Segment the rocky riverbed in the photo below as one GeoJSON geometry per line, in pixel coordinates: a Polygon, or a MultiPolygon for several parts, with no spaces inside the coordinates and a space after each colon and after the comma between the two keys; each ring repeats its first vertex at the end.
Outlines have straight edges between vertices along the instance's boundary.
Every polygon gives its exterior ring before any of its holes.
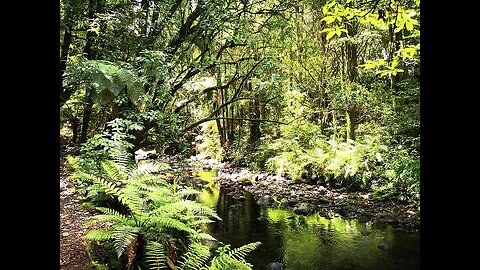
{"type": "Polygon", "coordinates": [[[203,180],[199,180],[195,175],[195,171],[215,171],[217,176],[213,178],[217,185],[228,192],[227,196],[232,196],[240,202],[244,199],[242,193],[246,191],[252,194],[257,204],[275,208],[292,209],[296,214],[306,215],[317,213],[327,219],[339,214],[345,218],[356,219],[362,223],[370,222],[390,224],[394,231],[419,232],[420,224],[420,213],[415,206],[391,200],[383,201],[373,198],[372,192],[349,192],[345,188],[335,189],[309,183],[305,181],[293,181],[281,176],[261,172],[257,172],[244,168],[233,167],[231,163],[221,163],[214,159],[206,159],[201,156],[189,158],[183,165],[179,166],[177,157],[166,157],[156,159],[169,163],[175,172],[183,174],[195,184],[200,185],[208,184],[203,180]]]}

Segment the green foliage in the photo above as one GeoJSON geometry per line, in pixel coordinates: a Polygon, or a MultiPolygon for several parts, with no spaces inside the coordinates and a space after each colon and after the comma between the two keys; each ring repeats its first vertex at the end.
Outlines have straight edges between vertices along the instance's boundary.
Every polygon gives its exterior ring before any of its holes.
{"type": "Polygon", "coordinates": [[[67,87],[78,87],[80,82],[86,82],[95,89],[95,97],[97,102],[104,105],[112,101],[122,94],[126,94],[135,105],[141,108],[145,106],[145,94],[141,79],[131,70],[132,68],[126,63],[121,63],[117,64],[109,61],[101,60],[88,60],[80,57],[76,60],[75,65],[69,65],[66,72],[65,78],[67,87]]]}
{"type": "MultiPolygon", "coordinates": [[[[200,242],[207,240],[214,242],[214,238],[200,229],[201,224],[209,223],[214,219],[220,219],[214,210],[198,202],[187,200],[188,196],[199,192],[188,187],[180,186],[167,182],[165,178],[165,170],[169,168],[163,164],[149,163],[134,164],[128,161],[129,155],[121,149],[114,146],[110,151],[117,149],[117,153],[107,160],[101,161],[100,172],[96,175],[80,171],[76,173],[76,177],[97,185],[107,194],[113,197],[123,206],[119,209],[115,209],[103,207],[95,207],[101,214],[96,215],[91,223],[100,223],[104,225],[102,229],[88,231],[87,240],[112,243],[117,257],[127,256],[129,264],[137,264],[146,263],[150,269],[163,269],[167,267],[164,243],[181,238],[183,243],[187,243],[189,247],[180,263],[181,269],[200,269],[200,265],[206,265],[210,257],[210,250],[200,242]],[[144,249],[135,244],[143,241],[144,249]]],[[[219,258],[213,258],[211,269],[230,269],[229,266],[244,266],[249,265],[242,259],[246,254],[258,246],[258,242],[254,245],[250,245],[230,251],[219,258]]],[[[122,141],[116,141],[117,145],[122,145],[122,141]]]]}
{"type": "Polygon", "coordinates": [[[261,243],[259,242],[253,242],[255,243],[250,243],[240,247],[233,249],[230,248],[230,245],[226,245],[218,248],[219,255],[213,258],[210,265],[209,270],[239,269],[247,269],[245,270],[251,269],[251,265],[244,260],[248,253],[256,249],[261,243]]]}
{"type": "Polygon", "coordinates": [[[160,243],[154,241],[150,241],[146,244],[145,251],[145,261],[150,269],[153,270],[167,269],[166,264],[166,259],[167,254],[166,254],[164,246],[160,243]]]}

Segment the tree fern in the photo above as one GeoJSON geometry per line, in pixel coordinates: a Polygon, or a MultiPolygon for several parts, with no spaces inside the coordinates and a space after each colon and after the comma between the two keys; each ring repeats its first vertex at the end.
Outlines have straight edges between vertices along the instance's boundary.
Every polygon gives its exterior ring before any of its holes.
{"type": "MultiPolygon", "coordinates": [[[[213,237],[203,231],[201,225],[220,218],[213,209],[195,201],[188,200],[187,198],[200,192],[188,187],[171,185],[162,175],[163,170],[168,167],[161,164],[142,163],[138,164],[131,162],[130,157],[125,154],[125,147],[117,147],[114,154],[110,153],[111,160],[102,163],[100,176],[83,173],[78,175],[97,185],[107,194],[117,198],[120,203],[129,209],[125,212],[120,212],[114,209],[102,207],[96,207],[101,214],[94,216],[94,222],[104,222],[108,226],[101,230],[89,232],[88,238],[94,240],[104,240],[111,239],[118,258],[125,254],[128,262],[126,267],[139,266],[137,260],[143,260],[150,269],[162,269],[174,266],[172,260],[166,256],[165,247],[159,242],[173,240],[189,243],[185,259],[179,259],[181,269],[197,269],[204,268],[211,256],[209,250],[199,243],[206,241],[216,241],[213,237]],[[145,244],[145,248],[137,246],[145,244]],[[138,254],[139,250],[146,253],[138,254]]],[[[224,265],[248,267],[248,265],[243,259],[247,252],[253,250],[253,244],[234,250],[213,259],[211,267],[220,267],[224,265]]],[[[114,145],[122,145],[120,138],[114,145]]],[[[171,255],[169,250],[169,256],[177,256],[176,251],[171,255]]]]}
{"type": "Polygon", "coordinates": [[[150,241],[146,244],[145,253],[145,261],[148,266],[150,270],[156,270],[165,269],[167,268],[166,259],[165,259],[167,255],[164,248],[163,244],[154,241],[150,241]]]}

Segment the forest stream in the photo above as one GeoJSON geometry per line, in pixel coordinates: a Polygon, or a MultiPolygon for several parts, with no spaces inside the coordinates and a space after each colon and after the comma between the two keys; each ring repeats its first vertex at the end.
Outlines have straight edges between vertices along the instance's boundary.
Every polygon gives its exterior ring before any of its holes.
{"type": "Polygon", "coordinates": [[[222,220],[208,225],[208,232],[220,242],[236,247],[257,241],[262,243],[259,248],[251,253],[246,259],[253,265],[253,269],[266,269],[267,265],[275,262],[283,264],[284,269],[298,269],[309,270],[330,269],[420,269],[419,251],[420,247],[420,234],[416,232],[408,232],[396,229],[390,224],[359,219],[347,218],[337,213],[329,212],[329,215],[322,216],[317,212],[305,215],[296,214],[293,210],[278,206],[258,205],[253,194],[247,191],[230,187],[224,184],[214,185],[222,182],[214,170],[192,171],[204,184],[198,199],[214,209],[222,220]]]}

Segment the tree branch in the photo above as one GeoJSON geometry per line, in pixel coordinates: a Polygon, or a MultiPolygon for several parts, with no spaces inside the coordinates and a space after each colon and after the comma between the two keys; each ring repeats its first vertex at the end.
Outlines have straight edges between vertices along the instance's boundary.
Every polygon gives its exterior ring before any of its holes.
{"type": "Polygon", "coordinates": [[[213,118],[206,118],[198,121],[190,125],[181,131],[181,133],[184,133],[193,128],[203,123],[210,121],[222,120],[223,119],[229,120],[248,121],[271,122],[270,123],[282,124],[287,125],[288,123],[273,120],[265,119],[258,119],[242,118],[222,117],[217,117],[213,118]]]}

